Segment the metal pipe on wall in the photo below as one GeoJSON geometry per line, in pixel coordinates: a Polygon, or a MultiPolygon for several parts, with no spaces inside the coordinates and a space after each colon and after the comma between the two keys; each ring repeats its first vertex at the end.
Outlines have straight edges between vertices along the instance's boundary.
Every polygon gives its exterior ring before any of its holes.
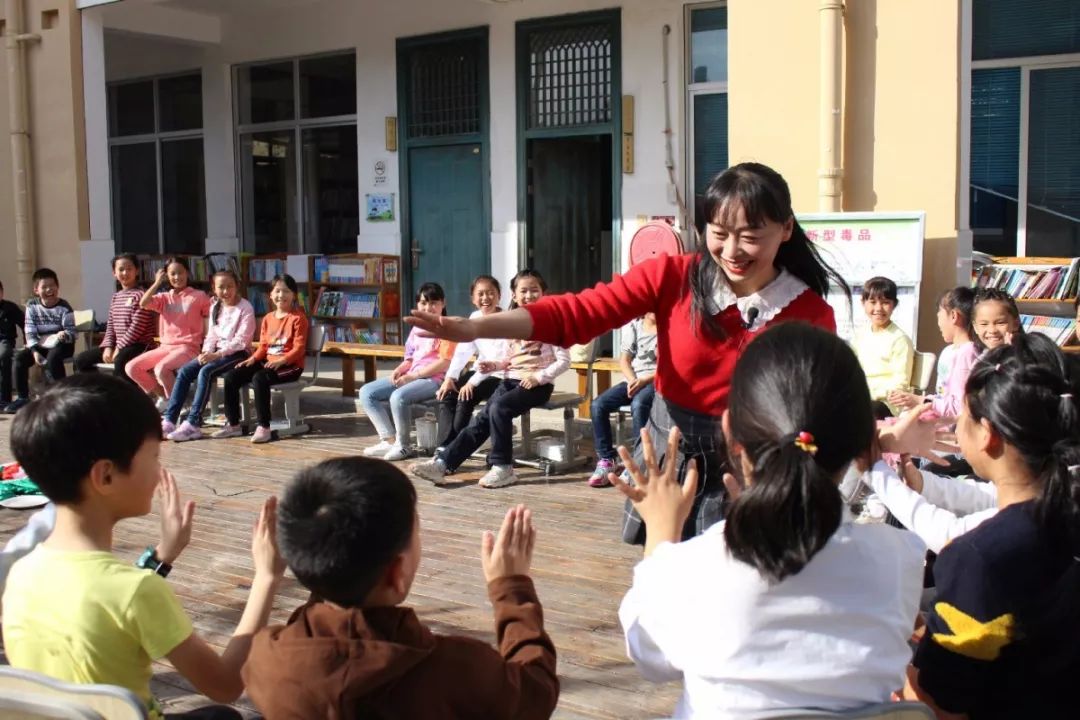
{"type": "Polygon", "coordinates": [[[841,202],[843,170],[840,157],[841,149],[841,91],[842,75],[841,71],[843,0],[819,0],[820,66],[818,202],[818,211],[835,212],[842,210],[841,202]]]}
{"type": "Polygon", "coordinates": [[[8,75],[8,100],[13,182],[15,235],[16,239],[16,264],[19,299],[31,298],[33,288],[31,278],[35,266],[36,244],[33,221],[33,198],[30,174],[31,158],[25,43],[32,40],[39,40],[40,36],[26,33],[23,0],[5,0],[5,13],[6,31],[4,35],[8,75]]]}

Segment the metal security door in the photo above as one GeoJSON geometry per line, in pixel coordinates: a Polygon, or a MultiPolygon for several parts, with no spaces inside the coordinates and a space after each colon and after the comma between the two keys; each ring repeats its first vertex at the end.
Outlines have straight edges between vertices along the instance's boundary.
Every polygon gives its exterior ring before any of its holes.
{"type": "Polygon", "coordinates": [[[488,54],[487,28],[398,40],[399,113],[401,118],[403,216],[402,243],[407,297],[402,302],[411,303],[420,284],[437,281],[447,292],[449,313],[466,315],[472,310],[468,289],[474,275],[490,272],[490,191],[488,143],[488,54]]]}
{"type": "Polygon", "coordinates": [[[476,145],[451,145],[453,146],[416,148],[409,151],[410,178],[409,193],[411,199],[410,224],[411,243],[410,254],[413,282],[409,302],[414,298],[416,289],[424,282],[437,282],[447,291],[448,313],[467,315],[472,309],[469,298],[469,284],[476,274],[488,271],[488,238],[482,219],[482,167],[480,146],[476,145]]]}

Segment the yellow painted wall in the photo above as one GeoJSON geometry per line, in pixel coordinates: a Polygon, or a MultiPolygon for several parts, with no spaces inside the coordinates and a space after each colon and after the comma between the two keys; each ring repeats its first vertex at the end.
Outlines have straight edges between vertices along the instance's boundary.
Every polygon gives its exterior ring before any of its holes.
{"type": "MultiPolygon", "coordinates": [[[[78,308],[83,299],[79,240],[88,235],[88,216],[85,187],[85,137],[83,120],[81,26],[73,0],[26,0],[26,31],[41,34],[41,41],[28,44],[26,64],[30,83],[29,104],[31,136],[31,180],[34,199],[33,220],[37,242],[36,265],[52,267],[59,274],[62,295],[78,308]],[[43,11],[57,10],[54,27],[43,28],[43,11]]],[[[11,156],[7,93],[7,58],[0,52],[0,224],[0,276],[9,299],[17,299],[11,156]]]]}
{"type": "MultiPolygon", "coordinates": [[[[942,346],[935,324],[935,300],[942,290],[956,283],[956,261],[959,118],[959,4],[934,0],[847,0],[844,19],[843,204],[844,211],[926,211],[927,217],[919,333],[919,348],[933,350],[942,346]]],[[[811,0],[732,0],[729,4],[729,130],[731,163],[754,159],[776,167],[790,183],[796,212],[817,211],[819,51],[818,3],[811,0]]]]}

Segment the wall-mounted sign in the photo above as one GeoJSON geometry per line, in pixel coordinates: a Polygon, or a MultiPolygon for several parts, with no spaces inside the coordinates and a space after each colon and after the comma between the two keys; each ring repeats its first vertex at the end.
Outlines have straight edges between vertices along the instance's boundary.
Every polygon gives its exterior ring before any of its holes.
{"type": "Polygon", "coordinates": [[[384,185],[387,180],[387,172],[386,161],[380,160],[374,164],[374,185],[384,185]]]}
{"type": "Polygon", "coordinates": [[[366,218],[368,222],[390,222],[394,220],[394,193],[379,193],[377,194],[366,194],[366,218]]]}

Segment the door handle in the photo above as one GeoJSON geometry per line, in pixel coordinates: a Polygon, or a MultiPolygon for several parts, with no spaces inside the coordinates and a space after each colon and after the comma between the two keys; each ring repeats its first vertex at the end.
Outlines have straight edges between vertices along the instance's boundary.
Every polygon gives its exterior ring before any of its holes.
{"type": "Polygon", "coordinates": [[[412,258],[412,267],[415,271],[419,269],[419,256],[423,251],[418,245],[415,239],[410,250],[412,258]]]}

